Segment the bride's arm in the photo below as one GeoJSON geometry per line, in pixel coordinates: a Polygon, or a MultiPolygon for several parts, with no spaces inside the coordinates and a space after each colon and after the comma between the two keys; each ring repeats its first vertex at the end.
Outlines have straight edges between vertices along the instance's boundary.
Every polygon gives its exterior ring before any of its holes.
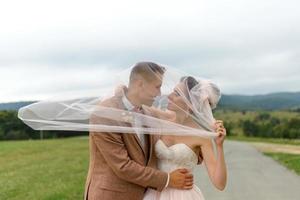
{"type": "MultiPolygon", "coordinates": [[[[216,143],[216,146],[217,154],[215,157],[212,141],[209,139],[201,139],[202,144],[201,148],[203,155],[204,162],[208,172],[210,178],[212,182],[215,186],[217,188],[220,190],[224,190],[227,180],[227,172],[225,160],[224,155],[223,143],[226,133],[226,132],[225,128],[221,128],[221,126],[217,125],[217,132],[221,135],[215,139],[216,143]]],[[[217,120],[217,124],[220,122],[218,121],[217,120]]]]}
{"type": "Polygon", "coordinates": [[[142,106],[146,113],[147,114],[160,119],[171,121],[175,121],[176,119],[176,113],[172,111],[168,110],[164,111],[156,108],[155,107],[151,107],[144,105],[142,106]]]}

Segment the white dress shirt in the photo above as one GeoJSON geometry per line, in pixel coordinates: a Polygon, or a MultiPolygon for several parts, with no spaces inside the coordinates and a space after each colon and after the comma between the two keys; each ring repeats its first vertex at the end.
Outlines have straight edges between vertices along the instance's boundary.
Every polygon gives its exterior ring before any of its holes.
{"type": "MultiPolygon", "coordinates": [[[[134,107],[132,104],[125,95],[124,95],[122,99],[124,105],[127,110],[131,111],[135,108],[134,107]]],[[[136,133],[139,139],[142,146],[143,150],[145,150],[145,137],[143,133],[142,133],[138,130],[136,130],[136,133]]],[[[134,127],[141,127],[141,121],[137,118],[135,118],[134,121],[134,127]]]]}

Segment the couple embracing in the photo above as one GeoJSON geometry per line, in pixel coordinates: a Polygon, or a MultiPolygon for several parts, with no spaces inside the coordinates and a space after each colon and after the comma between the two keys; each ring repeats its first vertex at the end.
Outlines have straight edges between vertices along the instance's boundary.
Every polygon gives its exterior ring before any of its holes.
{"type": "Polygon", "coordinates": [[[91,115],[90,124],[104,124],[108,126],[133,127],[135,131],[130,134],[116,130],[103,132],[91,130],[89,138],[90,152],[90,164],[86,183],[84,199],[89,200],[204,200],[201,190],[194,184],[193,169],[199,164],[205,164],[209,176],[214,186],[220,190],[225,189],[227,176],[223,147],[223,143],[226,136],[226,131],[221,120],[216,120],[212,117],[211,110],[216,107],[220,97],[220,89],[212,82],[198,80],[191,76],[181,77],[167,96],[167,106],[164,110],[154,105],[154,101],[161,95],[161,88],[164,83],[164,76],[166,69],[161,65],[151,62],[138,62],[131,70],[128,79],[128,85],[118,88],[113,96],[100,102],[98,106],[124,111],[124,113],[134,113],[129,120],[113,120],[97,115],[91,115]],[[180,127],[185,127],[205,133],[214,133],[216,137],[203,137],[193,134],[167,129],[162,133],[153,131],[151,125],[156,119],[166,122],[166,127],[176,124],[180,127]],[[213,151],[215,142],[216,153],[213,151]]]}

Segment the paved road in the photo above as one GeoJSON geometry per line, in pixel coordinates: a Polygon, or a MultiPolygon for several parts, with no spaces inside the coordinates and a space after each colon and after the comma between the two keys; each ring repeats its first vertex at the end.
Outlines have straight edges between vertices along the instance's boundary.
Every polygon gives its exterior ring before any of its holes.
{"type": "Polygon", "coordinates": [[[209,180],[205,166],[198,167],[195,171],[195,175],[196,183],[203,193],[206,199],[207,200],[300,200],[300,177],[279,164],[270,158],[263,155],[252,146],[250,144],[243,142],[229,141],[225,141],[225,154],[228,171],[228,180],[226,188],[224,191],[217,191],[209,180]]]}

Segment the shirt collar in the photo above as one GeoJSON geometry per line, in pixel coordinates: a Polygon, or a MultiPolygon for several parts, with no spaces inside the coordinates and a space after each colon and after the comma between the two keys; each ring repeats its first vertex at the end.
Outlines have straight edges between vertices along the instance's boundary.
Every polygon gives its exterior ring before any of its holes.
{"type": "Polygon", "coordinates": [[[129,110],[129,111],[134,109],[134,107],[131,102],[130,102],[126,96],[127,95],[123,95],[122,100],[123,103],[126,109],[129,110]]]}

